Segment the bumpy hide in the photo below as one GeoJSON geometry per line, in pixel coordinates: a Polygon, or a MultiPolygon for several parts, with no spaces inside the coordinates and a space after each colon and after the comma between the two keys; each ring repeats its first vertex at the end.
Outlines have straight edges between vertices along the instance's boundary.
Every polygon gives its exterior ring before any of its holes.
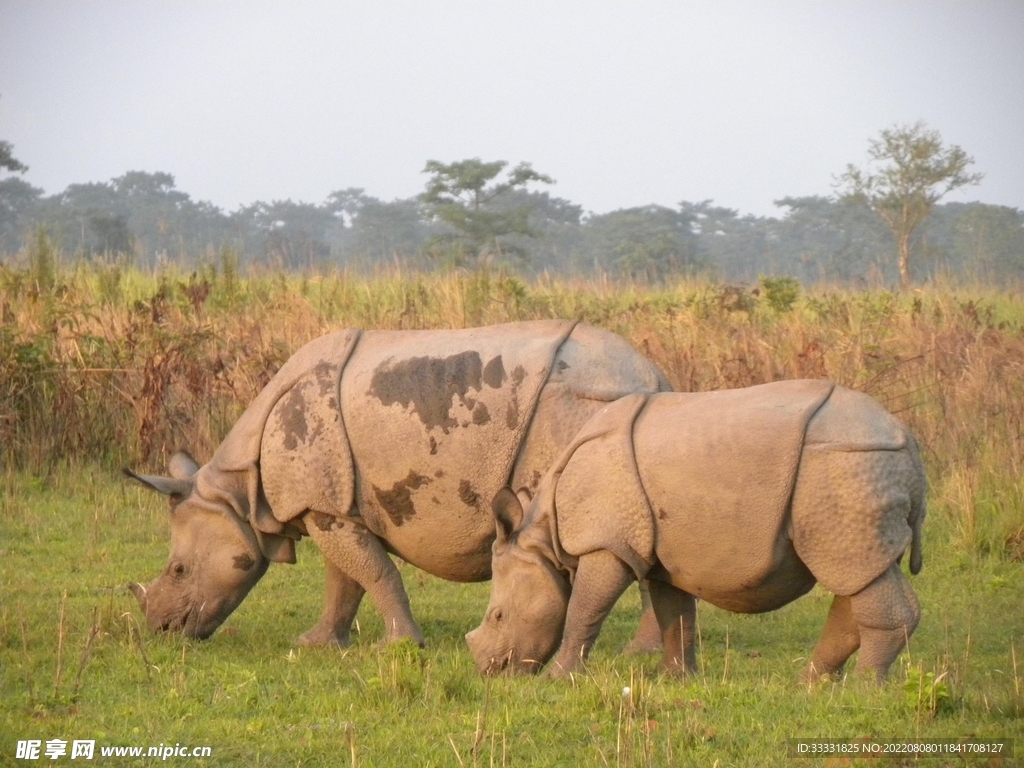
{"type": "Polygon", "coordinates": [[[641,580],[654,562],[655,532],[650,509],[637,469],[632,446],[633,421],[648,401],[646,393],[627,396],[608,405],[589,421],[562,455],[541,487],[538,508],[552,511],[553,542],[564,562],[571,565],[579,557],[598,550],[609,550],[630,566],[641,580]]]}
{"type": "Polygon", "coordinates": [[[339,389],[343,372],[359,336],[351,332],[341,332],[325,337],[334,341],[311,349],[305,347],[300,351],[307,369],[277,399],[265,422],[260,449],[260,463],[264,493],[277,522],[285,523],[310,510],[338,517],[346,514],[352,505],[355,485],[353,459],[343,423],[339,389]]]}
{"type": "Polygon", "coordinates": [[[724,582],[729,590],[757,580],[772,569],[778,560],[776,547],[786,516],[808,422],[833,389],[831,382],[806,381],[719,392],[629,396],[610,405],[594,417],[564,453],[543,490],[543,507],[555,512],[558,541],[564,554],[574,558],[602,548],[612,551],[642,577],[656,560],[693,583],[724,582]]]}
{"type": "MultiPolygon", "coordinates": [[[[828,401],[820,408],[808,426],[799,482],[793,502],[793,540],[798,554],[824,586],[837,595],[850,595],[859,592],[892,564],[920,534],[925,507],[917,501],[925,496],[924,475],[916,450],[904,450],[912,439],[899,422],[868,396],[838,386],[828,401]]],[[[911,571],[920,571],[920,540],[912,547],[911,571]]]]}
{"type": "Polygon", "coordinates": [[[498,489],[508,482],[541,390],[550,375],[555,355],[576,324],[564,321],[538,321],[456,331],[366,332],[361,340],[342,376],[341,395],[344,423],[359,479],[356,498],[367,528],[385,539],[394,551],[428,572],[458,578],[483,578],[487,573],[465,573],[459,557],[494,533],[488,505],[498,489]]]}
{"type": "MultiPolygon", "coordinates": [[[[385,540],[393,551],[430,573],[457,579],[485,578],[488,573],[468,569],[463,558],[494,533],[488,502],[510,478],[542,389],[551,376],[554,391],[567,390],[570,398],[582,397],[574,388],[557,386],[560,379],[585,373],[582,364],[577,371],[570,343],[560,371],[552,373],[553,359],[577,324],[570,321],[538,321],[453,331],[341,331],[316,340],[298,351],[244,414],[215,458],[222,481],[228,467],[237,472],[259,466],[266,503],[259,504],[253,526],[267,534],[289,534],[288,523],[309,510],[336,517],[359,513],[368,529],[385,540]]],[[[591,410],[574,406],[582,423],[591,410]]],[[[544,460],[543,440],[538,440],[537,460],[544,460]]],[[[657,378],[637,384],[658,387],[657,378]]],[[[643,360],[631,352],[623,358],[643,360]]],[[[597,332],[596,340],[611,336],[597,332]]]]}
{"type": "MultiPolygon", "coordinates": [[[[293,516],[276,519],[261,492],[260,478],[261,446],[268,420],[281,399],[308,378],[310,374],[327,366],[334,370],[341,370],[360,334],[359,330],[342,330],[319,338],[307,344],[290,357],[274,377],[252,402],[235,424],[210,461],[196,475],[197,489],[201,496],[208,495],[227,501],[239,516],[253,526],[263,552],[270,560],[291,562],[295,561],[293,539],[300,538],[300,531],[285,523],[293,516]]],[[[343,475],[345,471],[343,462],[336,470],[343,475]]]]}

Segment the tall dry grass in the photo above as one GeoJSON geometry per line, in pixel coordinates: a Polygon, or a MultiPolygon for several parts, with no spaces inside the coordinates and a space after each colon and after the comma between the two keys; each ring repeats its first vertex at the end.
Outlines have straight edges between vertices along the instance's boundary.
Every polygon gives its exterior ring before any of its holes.
{"type": "Polygon", "coordinates": [[[125,463],[160,470],[171,451],[186,445],[200,458],[208,457],[238,415],[295,348],[332,328],[455,328],[535,318],[575,318],[622,334],[664,370],[676,389],[690,391],[727,388],[800,377],[827,378],[868,393],[906,421],[919,438],[932,482],[932,503],[948,513],[952,536],[962,539],[967,550],[1024,559],[1024,300],[1012,293],[934,286],[904,294],[817,289],[803,295],[793,283],[765,281],[754,289],[692,281],[654,288],[602,279],[541,279],[529,283],[511,275],[487,273],[406,274],[396,271],[366,278],[341,273],[294,275],[270,271],[240,275],[227,263],[192,273],[144,274],[115,263],[79,263],[63,269],[43,257],[22,268],[0,267],[0,463],[44,473],[65,461],[97,460],[109,466],[125,463]]]}

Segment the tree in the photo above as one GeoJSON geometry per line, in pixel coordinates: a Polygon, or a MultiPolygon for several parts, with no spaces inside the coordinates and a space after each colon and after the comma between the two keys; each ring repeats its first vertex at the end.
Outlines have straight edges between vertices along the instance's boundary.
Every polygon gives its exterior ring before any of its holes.
{"type": "Polygon", "coordinates": [[[650,205],[626,209],[622,209],[589,218],[587,222],[587,250],[597,263],[631,279],[658,281],[670,275],[692,271],[697,265],[695,239],[691,227],[692,219],[688,215],[660,205],[650,205]]]}
{"type": "Polygon", "coordinates": [[[786,210],[784,217],[774,224],[775,246],[781,271],[799,278],[805,283],[820,281],[854,281],[872,273],[883,274],[891,253],[890,236],[883,221],[863,204],[847,198],[837,200],[823,196],[785,197],[775,201],[775,205],[786,210]]]}
{"type": "Polygon", "coordinates": [[[29,230],[32,216],[43,194],[43,190],[32,186],[20,178],[11,177],[0,180],[0,254],[16,252],[21,246],[23,234],[29,230]]]}
{"type": "Polygon", "coordinates": [[[868,154],[870,161],[878,166],[875,172],[860,169],[850,164],[837,182],[843,196],[864,202],[884,220],[896,241],[901,288],[906,289],[910,282],[910,261],[917,242],[915,234],[941,198],[955,189],[980,182],[984,174],[967,172],[967,168],[975,162],[958,146],[944,147],[939,133],[919,122],[911,126],[896,126],[882,131],[880,138],[870,140],[868,154]]]}
{"type": "Polygon", "coordinates": [[[13,145],[9,142],[0,140],[0,169],[5,169],[12,172],[24,172],[28,170],[28,167],[13,157],[13,145]]]}
{"type": "MultiPolygon", "coordinates": [[[[455,236],[447,238],[456,249],[475,257],[502,252],[501,237],[515,235],[534,237],[536,233],[529,223],[533,205],[503,205],[514,191],[522,191],[533,181],[552,185],[553,179],[532,169],[529,163],[523,162],[512,169],[502,181],[495,180],[508,163],[504,161],[483,162],[479,157],[447,164],[432,160],[427,162],[423,172],[432,174],[421,199],[427,206],[432,216],[455,230],[455,236]]],[[[519,250],[514,246],[506,244],[506,250],[519,250]]]]}

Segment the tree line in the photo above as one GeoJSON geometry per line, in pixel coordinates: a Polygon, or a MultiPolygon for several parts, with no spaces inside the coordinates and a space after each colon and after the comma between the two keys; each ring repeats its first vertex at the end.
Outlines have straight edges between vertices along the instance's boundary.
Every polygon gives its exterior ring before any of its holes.
{"type": "Polygon", "coordinates": [[[788,276],[807,282],[906,284],[940,275],[993,282],[1024,276],[1024,211],[980,203],[939,203],[948,191],[980,181],[980,175],[966,172],[972,161],[958,146],[945,147],[937,133],[919,124],[889,129],[870,144],[868,168],[847,167],[832,196],[787,197],[776,201],[778,216],[741,215],[710,200],[635,207],[595,215],[545,189],[555,182],[526,163],[486,162],[477,158],[450,163],[427,162],[425,192],[412,198],[383,201],[358,188],[341,188],[319,203],[286,201],[256,202],[230,213],[178,189],[171,173],[132,171],[106,182],[71,185],[50,197],[18,176],[28,168],[13,157],[11,144],[0,141],[0,167],[10,173],[0,180],[0,254],[12,259],[43,232],[65,252],[84,258],[116,258],[152,268],[164,262],[215,263],[229,254],[235,264],[263,263],[287,269],[330,268],[369,270],[396,263],[416,268],[497,266],[529,274],[545,271],[576,274],[600,271],[624,278],[655,282],[674,276],[698,274],[726,281],[752,282],[760,276],[788,276]]]}

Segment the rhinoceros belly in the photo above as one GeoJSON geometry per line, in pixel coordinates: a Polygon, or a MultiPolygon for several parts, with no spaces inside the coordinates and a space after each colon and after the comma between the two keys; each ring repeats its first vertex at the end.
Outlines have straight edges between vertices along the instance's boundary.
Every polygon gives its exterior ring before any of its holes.
{"type": "MultiPolygon", "coordinates": [[[[815,579],[805,565],[794,554],[779,560],[774,568],[761,576],[757,581],[737,586],[734,580],[728,577],[718,578],[713,575],[695,576],[684,569],[676,569],[676,575],[669,574],[667,580],[675,586],[720,608],[739,613],[757,613],[775,610],[805,594],[815,585],[815,579]]],[[[734,564],[722,563],[723,573],[728,573],[734,564]]]]}
{"type": "Polygon", "coordinates": [[[372,486],[360,489],[360,508],[368,511],[366,525],[383,540],[390,551],[419,568],[447,580],[466,582],[488,580],[491,575],[491,545],[495,536],[494,520],[484,499],[469,482],[461,483],[461,494],[439,478],[431,479],[412,470],[408,477],[385,490],[372,486]]]}

